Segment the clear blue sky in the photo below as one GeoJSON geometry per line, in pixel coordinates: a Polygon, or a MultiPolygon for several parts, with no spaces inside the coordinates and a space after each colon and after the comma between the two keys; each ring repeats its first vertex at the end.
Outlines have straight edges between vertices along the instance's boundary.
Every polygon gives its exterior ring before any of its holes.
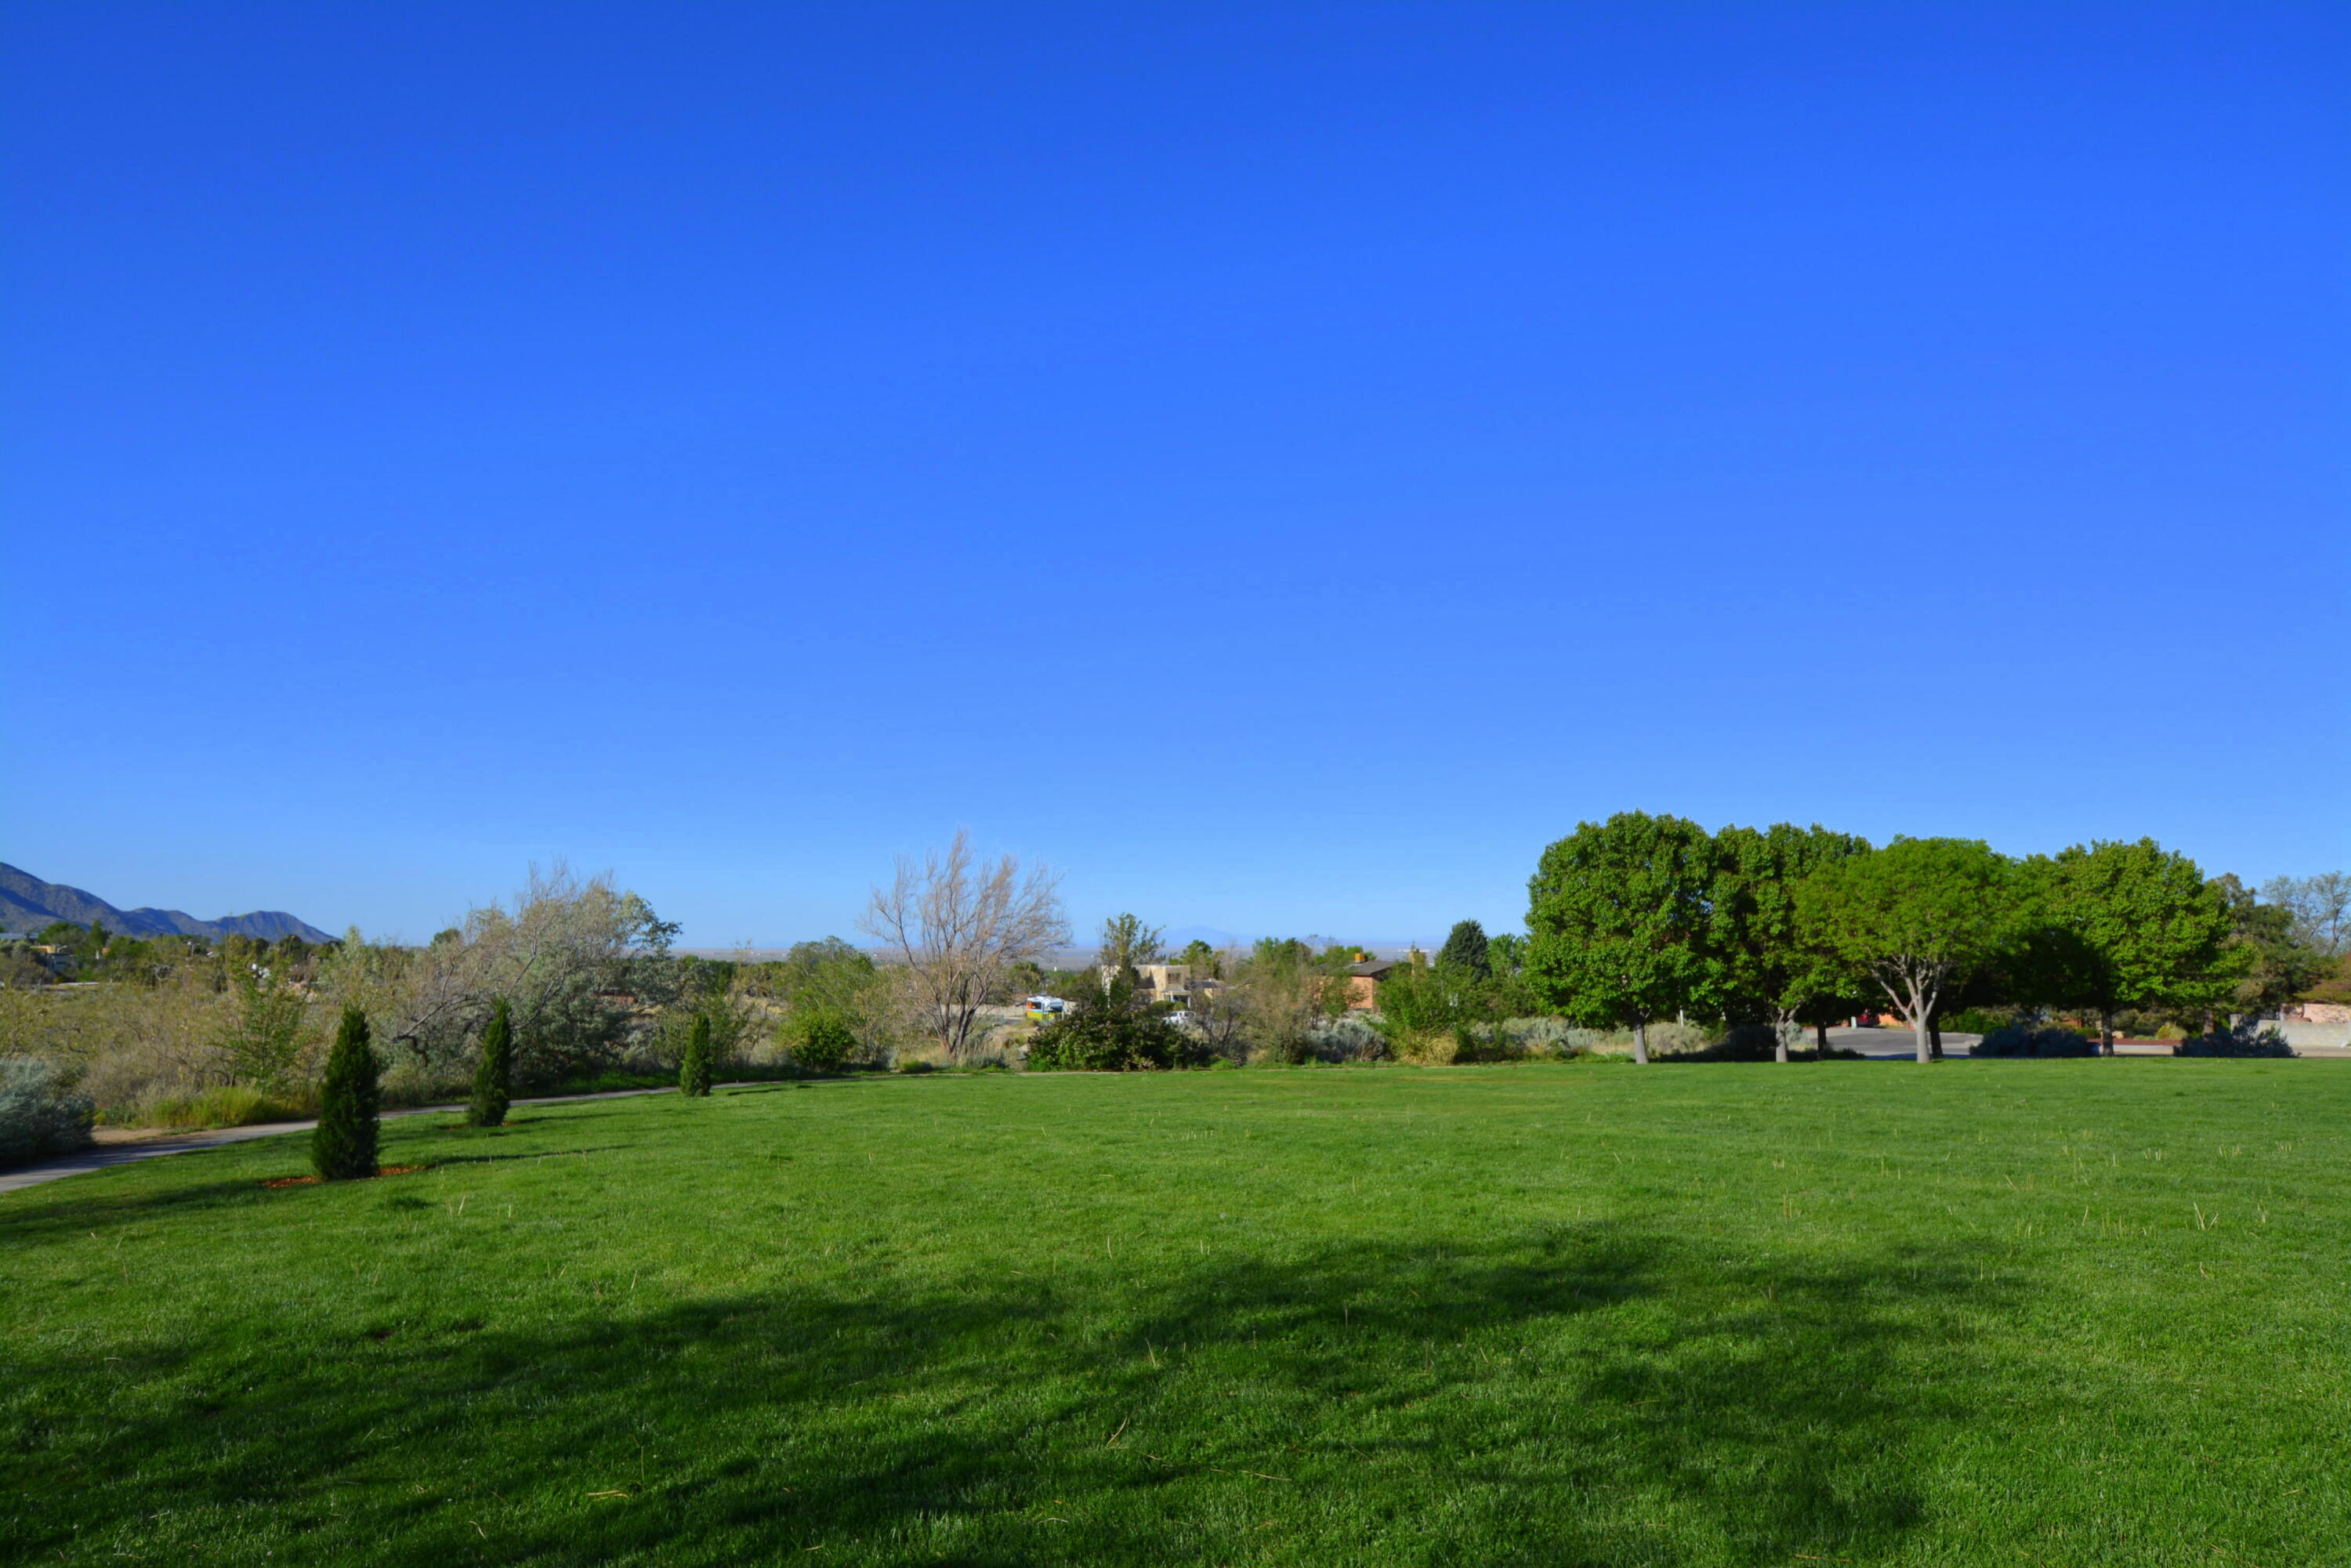
{"type": "Polygon", "coordinates": [[[114,899],[214,914],[262,905],[418,938],[553,856],[614,872],[707,946],[841,933],[890,858],[968,826],[980,841],[1063,867],[1071,915],[1376,938],[1515,925],[1542,844],[1615,809],[1986,839],[2015,853],[2142,833],[2254,879],[2350,862],[2351,9],[2341,5],[938,5],[13,4],[0,13],[6,679],[0,858],[114,899]]]}

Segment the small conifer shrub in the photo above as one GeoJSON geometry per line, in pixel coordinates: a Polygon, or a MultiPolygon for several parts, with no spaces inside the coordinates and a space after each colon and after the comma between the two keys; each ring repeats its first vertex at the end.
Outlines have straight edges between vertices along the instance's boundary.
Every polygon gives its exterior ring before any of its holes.
{"type": "Polygon", "coordinates": [[[705,1097],[711,1092],[713,1067],[712,1061],[712,1030],[707,1015],[698,1013],[695,1016],[687,1045],[681,1061],[679,1087],[684,1094],[690,1097],[705,1097]]]}
{"type": "Polygon", "coordinates": [[[319,1118],[312,1137],[312,1167],[323,1181],[374,1176],[378,1170],[380,1092],[377,1063],[371,1050],[369,1022],[361,1008],[345,1007],[327,1064],[321,1088],[319,1118]]]}
{"type": "Polygon", "coordinates": [[[468,1121],[473,1125],[489,1127],[502,1125],[510,1103],[512,1052],[512,1029],[508,1001],[503,998],[497,999],[489,1023],[485,1030],[468,1111],[468,1121]]]}

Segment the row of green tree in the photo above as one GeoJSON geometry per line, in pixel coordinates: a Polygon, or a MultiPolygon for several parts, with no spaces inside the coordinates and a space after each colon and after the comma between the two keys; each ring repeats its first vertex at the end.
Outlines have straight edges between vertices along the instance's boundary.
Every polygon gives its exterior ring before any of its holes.
{"type": "MultiPolygon", "coordinates": [[[[1979,840],[1899,837],[1884,846],[1815,825],[1708,830],[1683,818],[1627,811],[1579,828],[1544,851],[1531,883],[1527,937],[1510,953],[1515,980],[1544,1006],[1581,1024],[1632,1030],[1636,1060],[1646,1061],[1646,1026],[1682,1015],[1777,1027],[1782,1043],[1802,1025],[1817,1030],[1865,1009],[1891,1008],[1913,1029],[1919,1061],[1938,1054],[1939,1020],[1959,1009],[1999,1005],[2061,1010],[2098,1020],[2101,1048],[2110,1051],[2119,1013],[2157,1014],[2210,1029],[2220,1015],[2264,1012],[2309,988],[2335,960],[2294,936],[2287,912],[2254,899],[2233,877],[2208,878],[2191,859],[2147,839],[2077,845],[2053,855],[2007,857],[1979,840]]],[[[1433,975],[1464,968],[1440,953],[1433,975]]]]}
{"type": "Polygon", "coordinates": [[[227,990],[247,973],[260,971],[284,979],[308,979],[318,960],[340,948],[340,943],[312,944],[293,934],[274,941],[231,932],[217,939],[191,935],[167,934],[141,937],[109,931],[102,922],[89,926],[57,920],[26,939],[13,939],[0,948],[0,984],[30,987],[67,981],[113,981],[152,987],[194,969],[208,977],[215,992],[227,990]]]}

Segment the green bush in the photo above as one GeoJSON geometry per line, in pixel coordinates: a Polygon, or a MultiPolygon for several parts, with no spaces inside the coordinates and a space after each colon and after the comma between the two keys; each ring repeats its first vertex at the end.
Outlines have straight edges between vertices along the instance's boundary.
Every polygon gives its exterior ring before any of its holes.
{"type": "Polygon", "coordinates": [[[707,1097],[711,1092],[713,1071],[712,1033],[710,1020],[705,1014],[697,1013],[695,1017],[686,1047],[681,1061],[679,1081],[680,1092],[688,1097],[707,1097]]]}
{"type": "Polygon", "coordinates": [[[1029,1041],[1028,1065],[1032,1071],[1131,1071],[1166,1070],[1181,1065],[1185,1041],[1179,1030],[1156,1018],[1140,1014],[1127,1019],[1065,1017],[1039,1030],[1029,1041]]]}
{"type": "Polygon", "coordinates": [[[1308,1060],[1330,1062],[1384,1061],[1392,1054],[1389,1039],[1361,1012],[1351,1012],[1336,1018],[1315,1020],[1304,1036],[1304,1054],[1308,1060]]]}
{"type": "Polygon", "coordinates": [[[850,1062],[859,1049],[859,1040],[847,1020],[835,1012],[818,1009],[799,1021],[789,1051],[794,1063],[812,1071],[826,1072],[838,1071],[850,1062]]]}
{"type": "Polygon", "coordinates": [[[1573,1059],[1591,1054],[1594,1032],[1574,1027],[1562,1019],[1540,1014],[1505,1019],[1496,1025],[1498,1031],[1510,1040],[1520,1056],[1548,1059],[1573,1059]]]}
{"type": "Polygon", "coordinates": [[[2096,1044],[2076,1031],[2059,1028],[2032,1030],[2011,1024],[1991,1030],[1973,1048],[1972,1055],[1980,1057],[2017,1058],[2069,1058],[2094,1057],[2099,1053],[2096,1044]]]}
{"type": "MultiPolygon", "coordinates": [[[[1653,1052],[1653,1060],[1660,1061],[1718,1062],[1770,1062],[1777,1061],[1779,1040],[1777,1030],[1770,1024],[1744,1024],[1729,1027],[1720,1038],[1692,1049],[1666,1049],[1653,1052]]],[[[1792,1057],[1800,1053],[1792,1049],[1792,1057]]]]}
{"type": "Polygon", "coordinates": [[[2016,1019],[2007,1010],[1971,1008],[1959,1010],[1938,1019],[1938,1028],[1947,1032],[1987,1035],[2015,1025],[2016,1019]]]}
{"type": "Polygon", "coordinates": [[[1455,1043],[1454,1063],[1458,1065],[1509,1062],[1523,1060],[1527,1053],[1510,1033],[1499,1025],[1456,1022],[1452,1031],[1455,1043]]]}
{"type": "Polygon", "coordinates": [[[468,1109],[467,1122],[475,1126],[494,1127],[503,1124],[510,1102],[512,1059],[512,1029],[508,1001],[501,997],[495,1004],[492,1017],[484,1033],[468,1109]]]}
{"type": "Polygon", "coordinates": [[[1029,1041],[1028,1066],[1037,1071],[1115,1071],[1165,1070],[1186,1065],[1198,1046],[1182,1029],[1134,1006],[1131,988],[1121,979],[1095,990],[1081,990],[1071,1010],[1037,1030],[1029,1041]]]}
{"type": "Polygon", "coordinates": [[[89,1145],[96,1110],[89,1098],[74,1091],[64,1075],[47,1062],[27,1058],[0,1059],[0,1167],[71,1151],[89,1145]]]}
{"type": "Polygon", "coordinates": [[[343,1010],[320,1090],[320,1114],[311,1143],[313,1170],[323,1181],[374,1176],[378,1169],[380,1092],[379,1067],[371,1051],[370,1025],[362,1009],[349,1005],[343,1010]]]}
{"type": "Polygon", "coordinates": [[[2291,1058],[2296,1053],[2276,1028],[2261,1028],[2252,1020],[2247,1020],[2233,1028],[2223,1028],[2180,1041],[2172,1049],[2175,1057],[2262,1058],[2291,1058]]]}
{"type": "Polygon", "coordinates": [[[1722,1040],[1711,1043],[1697,1054],[1702,1060],[1719,1061],[1764,1062],[1776,1061],[1781,1042],[1777,1030],[1770,1024],[1741,1024],[1729,1028],[1722,1040]]]}

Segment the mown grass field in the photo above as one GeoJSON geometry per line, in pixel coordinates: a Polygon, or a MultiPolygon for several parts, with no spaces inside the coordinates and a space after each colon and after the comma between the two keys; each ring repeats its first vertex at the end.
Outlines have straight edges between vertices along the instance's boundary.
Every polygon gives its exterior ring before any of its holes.
{"type": "Polygon", "coordinates": [[[299,1138],[119,1167],[0,1197],[0,1559],[29,1563],[844,1563],[2324,1564],[2351,1563],[2351,1063],[2127,1061],[1629,1068],[1625,1065],[878,1080],[527,1110],[499,1136],[423,1117],[387,1124],[385,1158],[428,1170],[338,1187],[260,1186],[304,1167],[299,1138]]]}

